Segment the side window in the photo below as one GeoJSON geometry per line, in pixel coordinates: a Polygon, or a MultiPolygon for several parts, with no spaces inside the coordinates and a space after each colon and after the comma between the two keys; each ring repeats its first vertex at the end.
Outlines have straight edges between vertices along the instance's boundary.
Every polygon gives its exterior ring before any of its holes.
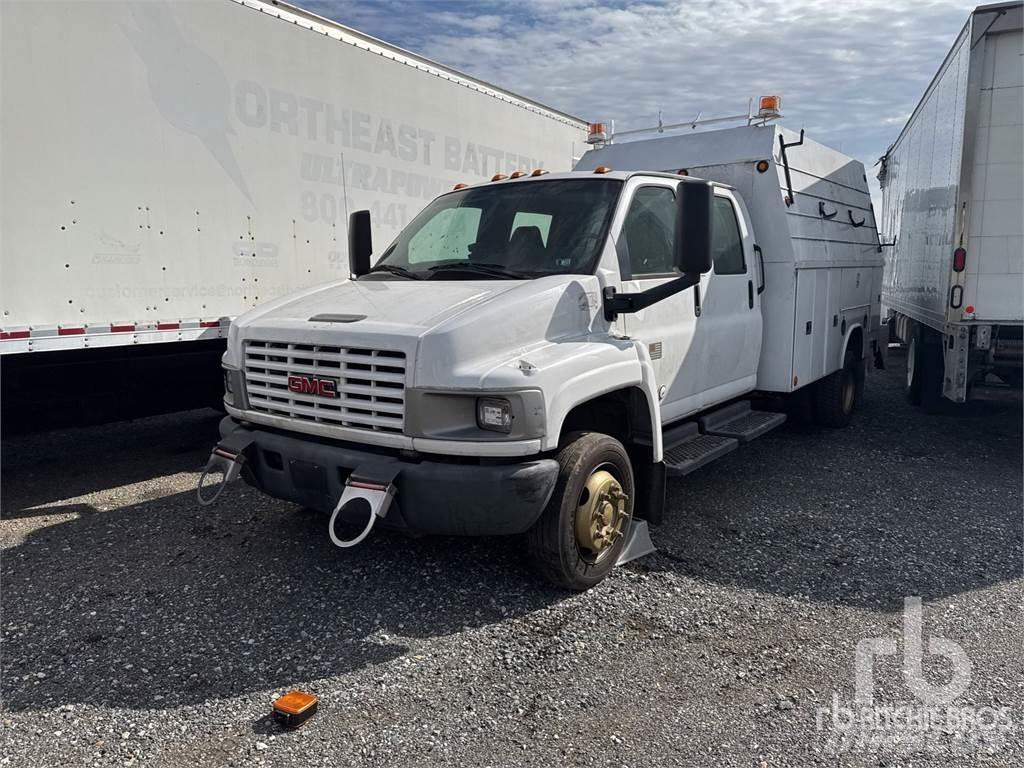
{"type": "Polygon", "coordinates": [[[730,200],[716,196],[714,200],[712,247],[713,251],[714,273],[723,275],[746,274],[746,269],[743,251],[743,245],[735,210],[730,200]]]}
{"type": "Polygon", "coordinates": [[[672,273],[674,269],[672,249],[675,214],[675,191],[667,187],[647,186],[636,189],[623,225],[623,240],[626,246],[631,270],[634,276],[672,273]]]}
{"type": "Polygon", "coordinates": [[[408,257],[409,263],[435,262],[468,258],[470,245],[476,242],[481,216],[481,209],[466,207],[442,209],[408,242],[408,257]]]}
{"type": "Polygon", "coordinates": [[[520,211],[515,214],[510,235],[510,239],[518,228],[532,226],[538,228],[545,248],[548,243],[548,237],[552,220],[552,216],[547,214],[524,212],[526,211],[520,211]]]}

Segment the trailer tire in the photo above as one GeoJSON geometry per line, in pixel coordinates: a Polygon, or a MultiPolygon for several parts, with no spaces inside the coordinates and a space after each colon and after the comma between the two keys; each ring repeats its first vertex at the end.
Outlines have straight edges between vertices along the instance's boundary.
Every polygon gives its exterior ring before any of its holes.
{"type": "Polygon", "coordinates": [[[855,350],[849,349],[845,352],[843,368],[820,380],[815,386],[813,402],[815,423],[832,428],[840,428],[848,425],[855,410],[859,407],[863,393],[865,373],[864,358],[857,354],[855,350]]]}
{"type": "Polygon", "coordinates": [[[547,580],[563,588],[581,591],[590,588],[604,579],[615,565],[625,544],[634,508],[635,486],[631,463],[625,447],[617,440],[603,433],[585,432],[578,434],[560,450],[556,458],[560,467],[557,481],[551,497],[541,516],[527,534],[528,553],[535,567],[547,580]],[[597,525],[600,529],[610,528],[611,543],[592,551],[581,545],[580,527],[592,530],[598,514],[611,518],[610,526],[597,525]],[[580,513],[588,514],[587,521],[577,521],[580,513]]]}
{"type": "Polygon", "coordinates": [[[936,332],[921,324],[915,324],[910,335],[907,356],[907,372],[904,390],[908,401],[913,405],[921,405],[929,413],[935,413],[941,406],[943,370],[942,339],[936,332]]]}
{"type": "Polygon", "coordinates": [[[906,366],[906,376],[904,386],[904,393],[907,400],[911,405],[921,405],[921,375],[923,368],[922,354],[924,345],[918,337],[919,327],[915,326],[911,332],[907,347],[906,366]]]}

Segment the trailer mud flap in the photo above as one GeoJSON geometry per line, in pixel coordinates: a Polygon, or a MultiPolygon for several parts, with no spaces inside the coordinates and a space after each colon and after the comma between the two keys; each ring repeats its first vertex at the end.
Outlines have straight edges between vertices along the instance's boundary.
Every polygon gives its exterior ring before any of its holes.
{"type": "Polygon", "coordinates": [[[254,441],[254,436],[246,430],[236,430],[223,438],[213,449],[198,482],[196,492],[198,502],[202,506],[210,506],[219,498],[228,484],[239,477],[246,460],[245,451],[254,441]],[[204,496],[204,482],[208,476],[219,472],[221,477],[212,496],[204,496]]]}

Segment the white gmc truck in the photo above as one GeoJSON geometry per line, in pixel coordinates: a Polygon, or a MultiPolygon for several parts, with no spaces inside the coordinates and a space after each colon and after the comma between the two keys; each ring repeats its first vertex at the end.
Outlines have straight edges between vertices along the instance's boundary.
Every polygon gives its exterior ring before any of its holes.
{"type": "Polygon", "coordinates": [[[354,213],[348,229],[352,277],[281,298],[250,311],[231,324],[224,364],[227,413],[208,470],[244,479],[266,493],[332,514],[330,536],[342,546],[362,539],[377,522],[418,534],[481,535],[526,533],[532,558],[546,577],[564,587],[585,590],[646,541],[646,525],[662,519],[666,476],[685,475],[784,422],[784,412],[752,407],[807,392],[820,425],[845,426],[861,398],[866,360],[876,342],[882,260],[862,164],[763,120],[738,128],[614,144],[594,125],[591,149],[573,172],[497,175],[491,182],[456,188],[432,201],[370,265],[369,213],[354,213]],[[356,539],[342,540],[338,520],[363,527],[356,539]]]}

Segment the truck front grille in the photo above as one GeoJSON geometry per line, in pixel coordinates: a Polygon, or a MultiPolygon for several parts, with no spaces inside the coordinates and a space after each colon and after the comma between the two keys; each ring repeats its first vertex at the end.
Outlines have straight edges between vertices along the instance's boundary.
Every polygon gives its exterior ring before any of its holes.
{"type": "Polygon", "coordinates": [[[244,369],[247,399],[251,410],[281,417],[348,428],[402,434],[404,422],[405,353],[400,351],[246,340],[244,350],[244,369]]]}

